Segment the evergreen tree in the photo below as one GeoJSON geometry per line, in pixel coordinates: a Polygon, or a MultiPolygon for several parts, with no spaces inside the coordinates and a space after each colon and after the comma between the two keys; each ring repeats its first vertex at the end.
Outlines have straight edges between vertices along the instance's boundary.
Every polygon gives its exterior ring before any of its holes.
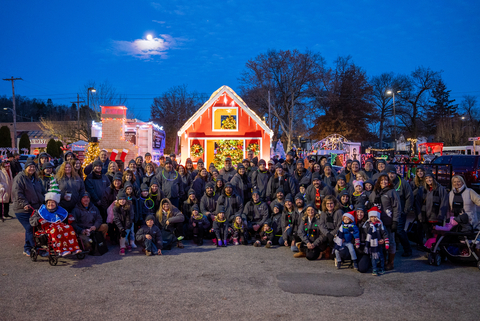
{"type": "Polygon", "coordinates": [[[30,141],[29,137],[27,133],[23,133],[20,139],[19,144],[19,152],[22,152],[22,149],[25,148],[28,150],[27,153],[28,154],[30,154],[30,141]]]}
{"type": "Polygon", "coordinates": [[[46,151],[49,155],[55,158],[59,157],[58,148],[58,146],[55,140],[53,138],[49,140],[47,144],[46,151]]]}
{"type": "Polygon", "coordinates": [[[427,106],[425,115],[426,115],[425,123],[429,134],[434,134],[438,125],[440,121],[453,118],[457,115],[458,104],[453,104],[455,101],[455,99],[450,100],[450,94],[451,90],[447,90],[446,86],[442,79],[439,79],[436,84],[431,93],[433,99],[429,101],[429,105],[427,106]]]}
{"type": "Polygon", "coordinates": [[[6,126],[2,126],[0,129],[0,147],[12,147],[12,143],[10,129],[6,126]]]}

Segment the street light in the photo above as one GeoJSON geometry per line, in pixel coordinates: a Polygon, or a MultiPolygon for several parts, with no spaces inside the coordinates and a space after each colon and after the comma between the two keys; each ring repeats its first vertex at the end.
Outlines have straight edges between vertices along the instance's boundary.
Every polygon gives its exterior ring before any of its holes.
{"type": "Polygon", "coordinates": [[[14,130],[14,146],[16,149],[17,145],[17,138],[16,121],[16,114],[14,110],[11,108],[6,107],[2,108],[5,110],[9,110],[11,111],[13,116],[14,130]]]}
{"type": "Polygon", "coordinates": [[[89,109],[89,96],[90,92],[95,93],[96,91],[97,90],[93,87],[89,87],[87,90],[87,105],[89,109]]]}
{"type": "Polygon", "coordinates": [[[395,148],[395,153],[397,150],[397,138],[396,134],[397,128],[396,116],[395,103],[395,93],[400,93],[401,91],[399,90],[395,92],[391,90],[388,90],[386,93],[393,96],[393,108],[394,126],[394,130],[395,148]]]}

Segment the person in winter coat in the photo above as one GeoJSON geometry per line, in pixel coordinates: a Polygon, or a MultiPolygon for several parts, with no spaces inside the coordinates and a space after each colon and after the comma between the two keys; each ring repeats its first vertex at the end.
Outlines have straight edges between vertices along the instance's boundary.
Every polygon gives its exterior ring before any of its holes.
{"type": "Polygon", "coordinates": [[[479,223],[478,220],[476,206],[480,206],[480,197],[473,189],[467,188],[464,179],[460,175],[455,175],[452,179],[452,189],[449,194],[449,205],[451,213],[456,217],[462,213],[466,213],[469,219],[469,223],[474,227],[472,228],[478,228],[479,223]]]}
{"type": "Polygon", "coordinates": [[[298,252],[298,247],[297,249],[296,243],[300,242],[298,235],[297,237],[298,226],[300,218],[300,214],[295,207],[291,195],[288,195],[285,200],[285,205],[282,212],[281,222],[282,236],[282,241],[287,248],[289,245],[292,252],[298,252]]]}
{"type": "Polygon", "coordinates": [[[117,173],[119,173],[121,174],[119,170],[118,164],[115,162],[111,161],[108,166],[108,169],[106,174],[105,174],[110,181],[111,182],[113,182],[113,180],[117,173]]]}
{"type": "Polygon", "coordinates": [[[232,162],[230,157],[227,157],[224,162],[224,169],[223,167],[220,171],[220,175],[222,176],[225,183],[230,182],[230,181],[236,173],[236,172],[233,166],[232,167],[232,162]]]}
{"type": "Polygon", "coordinates": [[[224,193],[218,198],[217,205],[217,209],[216,213],[218,214],[219,208],[223,206],[225,216],[230,224],[233,223],[234,218],[237,214],[242,215],[244,207],[241,198],[233,192],[233,187],[231,183],[226,183],[224,193]]]}
{"type": "Polygon", "coordinates": [[[275,236],[274,230],[270,225],[270,220],[267,220],[262,226],[260,230],[259,236],[259,240],[254,243],[254,247],[259,247],[263,245],[267,248],[271,248],[275,241],[275,239],[277,239],[276,243],[278,244],[278,237],[275,236]]]}
{"type": "MultiPolygon", "coordinates": [[[[36,165],[37,175],[39,176],[42,174],[40,173],[43,169],[43,165],[50,162],[50,155],[44,152],[41,152],[36,159],[37,164],[36,165]]],[[[52,173],[53,171],[53,164],[52,166],[52,173]]]]}
{"type": "Polygon", "coordinates": [[[66,209],[70,214],[76,206],[80,201],[85,192],[85,187],[83,179],[79,177],[77,172],[74,169],[71,163],[67,161],[62,164],[58,169],[55,178],[59,186],[61,193],[61,200],[59,204],[62,208],[66,209]]]}
{"type": "Polygon", "coordinates": [[[112,182],[110,185],[105,191],[102,197],[102,206],[105,211],[117,200],[117,195],[119,191],[123,188],[122,181],[122,173],[118,173],[113,177],[112,182]]]}
{"type": "MultiPolygon", "coordinates": [[[[85,182],[85,190],[89,193],[91,197],[91,201],[93,202],[95,206],[100,209],[102,206],[101,200],[108,186],[111,184],[109,180],[102,172],[102,162],[98,160],[94,161],[92,166],[93,170],[90,174],[87,175],[85,182]]],[[[101,209],[104,223],[106,219],[106,212],[101,209]]]]}
{"type": "Polygon", "coordinates": [[[71,213],[75,220],[76,224],[74,228],[78,236],[83,242],[84,250],[90,250],[90,233],[94,231],[101,232],[105,239],[108,229],[108,225],[102,223],[102,217],[98,208],[94,204],[90,202],[90,196],[88,192],[84,192],[79,202],[76,206],[71,213]]]}
{"type": "Polygon", "coordinates": [[[184,215],[172,204],[168,198],[164,198],[161,202],[160,207],[156,214],[155,219],[155,223],[161,230],[165,230],[175,235],[177,240],[176,245],[178,248],[182,249],[185,247],[181,241],[183,238],[183,223],[185,219],[184,215]]]}
{"type": "Polygon", "coordinates": [[[158,210],[159,210],[161,201],[166,197],[160,188],[159,184],[156,178],[155,177],[151,180],[150,184],[149,193],[149,199],[151,199],[154,203],[154,207],[153,209],[155,214],[158,210]]]}
{"type": "Polygon", "coordinates": [[[247,224],[243,219],[241,215],[236,215],[234,221],[232,225],[232,231],[233,229],[232,236],[233,244],[236,245],[242,244],[244,245],[248,245],[248,228],[247,224]]]}
{"type": "Polygon", "coordinates": [[[60,195],[52,190],[45,194],[46,205],[41,205],[39,209],[35,211],[33,215],[29,219],[30,226],[37,227],[45,232],[53,249],[58,255],[63,256],[70,254],[77,254],[81,252],[74,229],[75,221],[74,217],[71,215],[64,209],[58,206],[60,199],[60,195]],[[60,231],[63,233],[58,233],[60,231]]]}
{"type": "Polygon", "coordinates": [[[322,210],[320,214],[319,227],[322,233],[326,238],[326,245],[332,249],[334,248],[334,237],[337,233],[342,221],[343,211],[339,208],[341,208],[340,202],[332,195],[328,195],[323,199],[322,204],[322,210]]]}
{"type": "Polygon", "coordinates": [[[183,204],[182,209],[182,213],[183,213],[185,217],[185,222],[187,226],[191,216],[193,206],[197,205],[198,207],[199,201],[196,196],[196,192],[192,189],[191,188],[188,192],[188,198],[183,204]]]}
{"type": "Polygon", "coordinates": [[[342,222],[336,235],[335,243],[335,264],[337,269],[340,269],[341,265],[342,258],[340,253],[343,248],[346,247],[350,254],[350,258],[352,259],[355,270],[358,270],[358,264],[355,249],[360,247],[360,237],[358,228],[355,222],[354,211],[350,212],[344,213],[342,217],[342,222]]]}
{"type": "Polygon", "coordinates": [[[361,165],[359,161],[357,160],[353,160],[351,164],[351,172],[345,175],[346,181],[347,183],[352,184],[354,180],[356,180],[357,175],[361,170],[361,165]]]}
{"type": "Polygon", "coordinates": [[[259,190],[262,201],[266,201],[267,197],[267,186],[271,175],[269,171],[267,169],[265,160],[261,159],[258,164],[258,169],[252,171],[251,178],[251,182],[252,188],[255,188],[259,190]]]}
{"type": "MultiPolygon", "coordinates": [[[[156,201],[150,197],[150,188],[144,183],[142,183],[141,186],[140,191],[140,195],[138,199],[138,211],[139,211],[138,215],[141,221],[141,222],[145,222],[145,218],[149,215],[155,215],[156,211],[155,212],[155,207],[156,201]]],[[[160,201],[162,200],[158,201],[158,206],[159,208],[160,201]]]]}
{"type": "Polygon", "coordinates": [[[303,159],[299,158],[296,162],[296,168],[294,172],[293,177],[295,179],[296,185],[296,189],[295,194],[298,193],[300,185],[304,185],[306,189],[312,182],[312,174],[309,170],[305,168],[305,164],[303,159]]]}
{"type": "Polygon", "coordinates": [[[448,201],[448,195],[446,189],[435,180],[433,173],[429,172],[425,174],[425,179],[423,197],[424,208],[422,205],[422,209],[423,209],[420,222],[422,223],[423,229],[426,234],[427,239],[432,238],[433,234],[432,232],[434,225],[439,225],[443,226],[444,220],[446,219],[449,206],[448,201]]]}
{"type": "Polygon", "coordinates": [[[162,233],[160,229],[154,224],[154,215],[148,215],[145,220],[145,224],[137,231],[136,236],[136,241],[143,245],[145,250],[145,254],[148,256],[155,255],[162,255],[163,242],[162,237],[162,233]]]}
{"type": "Polygon", "coordinates": [[[413,193],[411,188],[408,182],[397,174],[396,169],[394,165],[388,165],[387,170],[389,178],[398,194],[400,201],[402,211],[398,223],[397,232],[399,239],[404,251],[401,257],[410,257],[412,254],[412,249],[405,229],[407,214],[412,210],[413,204],[413,193]]]}
{"type": "Polygon", "coordinates": [[[377,207],[372,207],[368,212],[369,217],[367,235],[365,241],[365,253],[369,254],[373,268],[372,275],[377,276],[383,274],[385,269],[384,263],[383,248],[387,250],[389,249],[389,240],[388,233],[385,229],[380,219],[381,213],[377,207]],[[378,269],[378,263],[380,263],[380,269],[378,269]]]}
{"type": "Polygon", "coordinates": [[[132,204],[134,215],[132,222],[132,226],[128,236],[127,243],[130,243],[131,248],[136,249],[137,247],[135,243],[135,234],[136,230],[144,224],[143,220],[140,215],[139,210],[140,203],[136,196],[134,191],[134,187],[131,182],[127,181],[124,185],[124,190],[127,197],[127,201],[131,202],[132,204]]]}
{"type": "Polygon", "coordinates": [[[260,230],[265,222],[269,217],[269,210],[267,204],[261,201],[260,197],[260,193],[257,189],[252,192],[252,198],[245,206],[243,212],[243,217],[246,222],[248,226],[248,230],[251,236],[256,239],[255,246],[258,246],[260,243],[259,236],[260,230]]]}
{"type": "Polygon", "coordinates": [[[371,206],[377,207],[380,212],[380,218],[387,233],[390,244],[388,251],[388,261],[386,265],[386,271],[394,269],[394,260],[396,251],[395,232],[397,231],[398,223],[402,210],[399,196],[394,187],[387,174],[383,173],[378,178],[370,197],[369,202],[371,206]]]}
{"type": "MultiPolygon", "coordinates": [[[[282,212],[285,201],[285,196],[284,191],[282,186],[279,186],[276,193],[276,197],[270,204],[270,209],[272,212],[274,208],[278,203],[281,207],[282,212]]],[[[290,195],[292,194],[287,194],[290,195]]]]}
{"type": "Polygon", "coordinates": [[[9,214],[10,206],[10,202],[12,199],[12,185],[14,177],[11,170],[11,164],[7,159],[0,163],[0,200],[2,219],[11,217],[9,214]]]}
{"type": "Polygon", "coordinates": [[[252,189],[251,185],[250,180],[246,172],[246,170],[243,164],[237,164],[237,172],[230,181],[234,189],[235,194],[239,196],[245,205],[251,197],[251,189],[252,189]]]}
{"type": "Polygon", "coordinates": [[[372,179],[375,184],[376,182],[380,176],[380,175],[385,174],[386,174],[386,167],[387,165],[385,160],[384,159],[381,159],[377,160],[377,173],[372,176],[372,179]]]}
{"type": "Polygon", "coordinates": [[[139,182],[134,174],[135,172],[129,169],[127,169],[123,172],[122,179],[122,183],[124,187],[127,182],[129,182],[132,186],[134,195],[137,197],[139,196],[140,192],[140,188],[141,178],[139,182]]]}
{"type": "Polygon", "coordinates": [[[337,184],[334,189],[335,195],[338,196],[344,191],[347,191],[349,195],[355,190],[353,188],[349,183],[348,184],[344,175],[340,175],[338,176],[337,177],[337,184]]]}
{"type": "Polygon", "coordinates": [[[229,229],[230,225],[228,220],[225,215],[226,211],[224,206],[219,206],[218,211],[217,209],[218,214],[217,214],[213,223],[213,227],[212,229],[216,236],[216,243],[217,247],[225,247],[228,245],[229,229]]]}
{"type": "Polygon", "coordinates": [[[219,196],[224,194],[225,184],[225,183],[222,176],[220,176],[217,179],[216,183],[215,181],[215,194],[219,196]]]}
{"type": "Polygon", "coordinates": [[[314,205],[317,210],[320,210],[322,202],[325,197],[329,195],[333,195],[333,191],[331,187],[326,185],[325,183],[320,180],[320,175],[317,173],[315,173],[312,178],[312,184],[307,189],[305,193],[306,203],[314,205]]]}
{"type": "Polygon", "coordinates": [[[200,200],[203,195],[205,191],[206,185],[208,183],[209,179],[208,173],[206,169],[204,168],[200,171],[199,171],[197,175],[194,180],[193,180],[191,189],[195,192],[196,200],[200,200]]]}
{"type": "Polygon", "coordinates": [[[193,243],[199,245],[203,245],[203,238],[207,233],[210,227],[210,223],[207,217],[202,214],[199,210],[200,210],[199,206],[196,204],[192,206],[191,215],[189,221],[188,228],[191,232],[193,236],[193,243]]]}
{"type": "Polygon", "coordinates": [[[366,192],[364,190],[364,185],[363,181],[358,180],[354,180],[353,183],[354,191],[350,196],[351,203],[355,209],[358,204],[362,204],[363,206],[367,206],[368,200],[368,196],[366,192]]]}
{"type": "Polygon", "coordinates": [[[147,184],[147,186],[150,186],[151,184],[152,179],[155,178],[155,169],[153,165],[153,163],[149,163],[144,167],[145,173],[142,180],[143,183],[147,184]]]}
{"type": "Polygon", "coordinates": [[[189,178],[187,179],[191,182],[192,181],[191,176],[196,177],[197,173],[194,174],[195,170],[193,165],[193,161],[189,158],[187,158],[186,161],[185,166],[186,174],[189,178]]]}
{"type": "Polygon", "coordinates": [[[361,273],[366,273],[369,269],[371,264],[371,260],[369,256],[365,252],[365,245],[368,229],[368,217],[366,214],[365,206],[359,205],[355,209],[355,221],[359,231],[359,237],[360,243],[358,248],[356,248],[356,252],[358,264],[358,271],[361,273]]]}
{"type": "Polygon", "coordinates": [[[118,192],[115,203],[113,209],[114,219],[114,223],[119,231],[120,237],[120,249],[119,254],[123,256],[125,253],[125,249],[131,250],[131,246],[126,244],[129,235],[131,231],[132,224],[134,217],[134,213],[132,203],[129,201],[127,201],[127,197],[125,192],[123,189],[118,192]]]}
{"type": "MultiPolygon", "coordinates": [[[[173,169],[173,164],[171,159],[167,159],[165,163],[165,168],[159,172],[156,176],[159,183],[160,187],[166,198],[168,198],[173,205],[178,208],[180,199],[183,195],[183,182],[179,176],[178,172],[173,169]]],[[[201,193],[199,197],[201,197],[201,193]]]]}
{"type": "Polygon", "coordinates": [[[39,178],[42,182],[44,188],[47,192],[50,188],[50,185],[54,176],[53,172],[54,166],[49,162],[45,162],[40,170],[37,170],[38,176],[39,178]]]}
{"type": "Polygon", "coordinates": [[[373,175],[375,175],[377,172],[378,171],[374,169],[374,163],[373,159],[369,158],[370,159],[365,160],[364,171],[368,179],[372,179],[373,175]]]}
{"type": "Polygon", "coordinates": [[[69,151],[65,153],[63,157],[63,161],[60,165],[56,167],[55,172],[56,174],[60,170],[60,166],[67,162],[69,163],[73,160],[75,160],[75,155],[73,154],[74,153],[69,151]]]}
{"type": "MultiPolygon", "coordinates": [[[[294,157],[295,157],[295,153],[293,151],[289,151],[286,156],[286,159],[282,166],[283,166],[284,171],[292,176],[294,175],[294,172],[296,168],[296,163],[294,157]]],[[[292,193],[295,193],[293,190],[292,193]]]]}
{"type": "Polygon", "coordinates": [[[137,192],[138,191],[140,190],[140,186],[142,182],[143,178],[143,173],[140,169],[139,171],[136,163],[133,159],[129,161],[128,166],[128,167],[125,171],[130,170],[134,177],[134,184],[137,188],[137,192]]]}
{"type": "Polygon", "coordinates": [[[299,252],[293,255],[296,258],[305,257],[309,260],[316,260],[322,258],[322,253],[327,249],[327,239],[320,229],[320,217],[312,203],[306,206],[305,216],[301,218],[297,232],[301,240],[301,243],[297,243],[297,247],[299,248],[299,252]]]}
{"type": "Polygon", "coordinates": [[[351,203],[350,199],[350,195],[348,191],[347,190],[343,190],[338,196],[337,198],[339,201],[341,206],[341,210],[344,212],[348,212],[352,210],[353,210],[354,206],[351,203]]]}
{"type": "Polygon", "coordinates": [[[426,172],[424,166],[420,165],[415,168],[415,178],[410,182],[410,186],[412,190],[413,196],[413,209],[416,217],[420,223],[417,232],[418,241],[417,248],[420,250],[426,250],[423,248],[425,232],[423,229],[422,221],[423,222],[422,212],[425,212],[423,201],[424,199],[423,192],[424,194],[425,174],[426,172]]]}
{"type": "Polygon", "coordinates": [[[321,179],[325,185],[329,186],[333,189],[336,186],[337,182],[335,174],[332,167],[329,163],[326,163],[323,169],[323,174],[321,175],[321,179]]]}
{"type": "Polygon", "coordinates": [[[292,195],[296,194],[296,185],[294,180],[289,174],[285,172],[281,164],[279,162],[276,167],[275,175],[271,176],[268,183],[267,188],[267,202],[273,201],[276,197],[276,192],[280,185],[283,189],[285,195],[292,194],[292,195]]]}
{"type": "Polygon", "coordinates": [[[271,215],[271,218],[268,219],[269,225],[272,230],[273,228],[273,233],[274,235],[271,240],[272,242],[271,246],[272,245],[278,245],[283,246],[284,242],[282,237],[283,233],[282,226],[282,215],[283,207],[278,204],[276,205],[271,215]]]}
{"type": "Polygon", "coordinates": [[[25,234],[24,255],[30,256],[31,250],[34,246],[34,242],[32,230],[29,219],[33,211],[34,210],[38,210],[45,201],[44,197],[45,193],[43,186],[36,173],[36,167],[33,159],[29,158],[25,164],[25,170],[16,175],[12,184],[13,210],[19,222],[21,223],[25,230],[25,234]]]}
{"type": "Polygon", "coordinates": [[[179,176],[182,182],[182,186],[181,188],[183,192],[183,196],[180,199],[180,204],[184,204],[183,203],[188,197],[188,191],[191,185],[191,181],[190,176],[186,171],[185,167],[181,165],[178,165],[177,170],[179,174],[179,176]]]}
{"type": "Polygon", "coordinates": [[[214,191],[215,186],[213,182],[210,182],[206,184],[206,190],[200,201],[200,212],[204,215],[211,221],[212,223],[215,216],[216,204],[217,201],[219,197],[214,191]]]}

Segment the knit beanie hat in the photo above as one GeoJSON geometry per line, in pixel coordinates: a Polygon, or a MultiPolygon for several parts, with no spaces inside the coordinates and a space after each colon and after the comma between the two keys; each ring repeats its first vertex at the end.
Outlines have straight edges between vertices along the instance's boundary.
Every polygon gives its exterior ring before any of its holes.
{"type": "Polygon", "coordinates": [[[258,165],[262,165],[260,164],[266,165],[266,161],[263,159],[261,159],[258,161],[258,165]]]}
{"type": "Polygon", "coordinates": [[[318,172],[314,172],[312,175],[312,181],[316,180],[320,180],[320,174],[318,172]]]}
{"type": "Polygon", "coordinates": [[[126,200],[127,197],[125,192],[124,189],[120,189],[117,195],[117,200],[126,200]]]}
{"type": "Polygon", "coordinates": [[[293,202],[293,198],[291,194],[288,194],[285,198],[285,202],[290,201],[288,202],[293,202]]]}
{"type": "Polygon", "coordinates": [[[190,190],[189,188],[188,193],[189,196],[193,194],[194,196],[195,194],[195,190],[191,189],[190,190]]]}
{"type": "Polygon", "coordinates": [[[157,179],[154,177],[153,177],[150,182],[150,186],[155,185],[157,185],[159,188],[160,186],[157,179]]]}
{"type": "Polygon", "coordinates": [[[24,168],[26,169],[28,167],[32,165],[35,166],[35,162],[34,162],[33,158],[29,158],[31,157],[27,158],[24,168]]]}
{"type": "Polygon", "coordinates": [[[195,203],[192,207],[192,212],[195,211],[200,212],[200,209],[198,205],[196,204],[195,203]]]}
{"type": "Polygon", "coordinates": [[[146,183],[142,183],[141,185],[141,189],[142,193],[144,191],[149,191],[149,188],[147,184],[146,183]]]}
{"type": "Polygon", "coordinates": [[[353,183],[354,188],[357,186],[362,186],[363,189],[363,181],[359,180],[354,180],[353,183]]]}
{"type": "Polygon", "coordinates": [[[113,181],[117,180],[122,181],[122,174],[118,172],[118,173],[115,174],[113,178],[113,181]]]}
{"type": "Polygon", "coordinates": [[[295,199],[295,200],[299,199],[304,200],[304,198],[303,194],[299,192],[299,193],[296,194],[295,199]]]}
{"type": "Polygon", "coordinates": [[[103,163],[98,159],[94,161],[92,165],[94,169],[97,165],[98,166],[103,167],[103,163]]]}
{"type": "Polygon", "coordinates": [[[279,186],[276,191],[276,193],[283,193],[284,195],[284,190],[282,186],[279,186]]]}
{"type": "Polygon", "coordinates": [[[206,188],[212,188],[212,190],[215,186],[215,183],[213,182],[209,182],[206,184],[206,188]]]}
{"type": "Polygon", "coordinates": [[[145,220],[146,221],[152,220],[155,221],[155,219],[154,215],[150,214],[149,216],[148,214],[145,220]]]}

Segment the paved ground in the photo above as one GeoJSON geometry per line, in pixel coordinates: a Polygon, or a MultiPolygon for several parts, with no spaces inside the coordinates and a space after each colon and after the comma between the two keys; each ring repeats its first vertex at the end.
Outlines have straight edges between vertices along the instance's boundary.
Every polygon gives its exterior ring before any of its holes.
{"type": "Polygon", "coordinates": [[[218,249],[209,244],[199,247],[187,243],[185,249],[166,250],[164,256],[147,257],[134,252],[120,258],[117,247],[111,247],[110,252],[101,257],[88,256],[83,260],[63,259],[53,268],[43,257],[34,262],[22,255],[24,235],[22,228],[16,219],[10,219],[0,225],[0,320],[138,320],[143,319],[158,320],[163,318],[169,320],[326,320],[478,320],[480,316],[480,272],[477,267],[454,265],[448,262],[439,267],[429,266],[419,252],[414,252],[414,257],[407,260],[397,258],[395,271],[380,277],[364,274],[349,269],[335,270],[332,261],[320,261],[310,262],[305,259],[294,259],[289,249],[283,247],[272,249],[238,246],[218,249]],[[316,295],[307,293],[322,293],[327,295],[316,295]]]}

